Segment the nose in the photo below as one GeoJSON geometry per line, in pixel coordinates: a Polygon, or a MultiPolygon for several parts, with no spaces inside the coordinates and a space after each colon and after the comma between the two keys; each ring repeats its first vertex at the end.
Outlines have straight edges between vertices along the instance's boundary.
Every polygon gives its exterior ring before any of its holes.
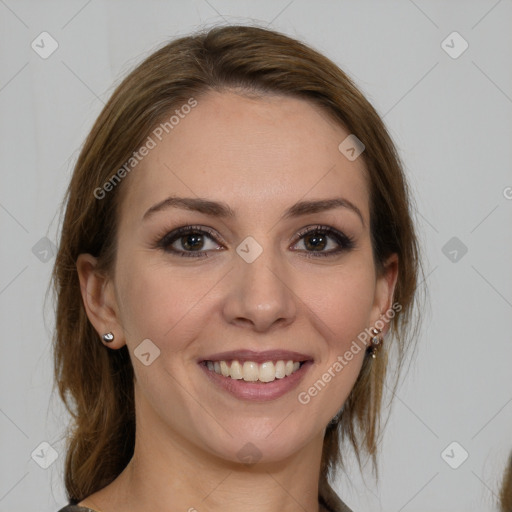
{"type": "Polygon", "coordinates": [[[264,249],[258,258],[250,264],[237,255],[234,268],[229,275],[228,291],[223,306],[223,316],[228,323],[247,327],[257,332],[265,332],[279,325],[282,327],[288,325],[294,321],[297,311],[297,298],[293,291],[293,286],[290,282],[290,277],[284,265],[279,259],[279,254],[269,249],[264,249]]]}

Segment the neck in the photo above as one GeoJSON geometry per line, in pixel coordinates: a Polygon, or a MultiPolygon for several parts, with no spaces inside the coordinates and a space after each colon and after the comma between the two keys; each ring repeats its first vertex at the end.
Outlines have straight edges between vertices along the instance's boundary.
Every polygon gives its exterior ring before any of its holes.
{"type": "Polygon", "coordinates": [[[299,510],[310,512],[319,512],[318,491],[320,468],[324,431],[320,432],[314,439],[285,460],[262,462],[254,464],[243,464],[222,459],[203,450],[175,432],[170,433],[169,426],[159,422],[153,416],[150,423],[151,412],[143,406],[144,411],[138,411],[134,456],[119,477],[102,491],[91,497],[102,512],[120,509],[126,512],[142,512],[147,510],[197,512],[212,511],[235,512],[295,512],[299,510]]]}

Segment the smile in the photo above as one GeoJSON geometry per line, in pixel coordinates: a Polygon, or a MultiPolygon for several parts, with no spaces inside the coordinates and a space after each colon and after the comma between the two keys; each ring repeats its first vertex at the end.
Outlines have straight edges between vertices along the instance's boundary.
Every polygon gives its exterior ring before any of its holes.
{"type": "Polygon", "coordinates": [[[236,380],[242,380],[246,382],[255,382],[268,383],[276,380],[285,378],[298,371],[301,366],[302,362],[290,360],[267,361],[260,364],[253,361],[246,361],[241,364],[238,360],[228,361],[222,360],[220,361],[204,361],[203,363],[210,371],[228,378],[236,380]]]}
{"type": "Polygon", "coordinates": [[[286,360],[268,361],[258,363],[251,361],[244,361],[242,365],[238,360],[220,360],[216,361],[204,360],[198,364],[214,389],[218,389],[224,393],[239,400],[261,402],[275,400],[296,388],[313,365],[313,360],[301,361],[286,360]]]}

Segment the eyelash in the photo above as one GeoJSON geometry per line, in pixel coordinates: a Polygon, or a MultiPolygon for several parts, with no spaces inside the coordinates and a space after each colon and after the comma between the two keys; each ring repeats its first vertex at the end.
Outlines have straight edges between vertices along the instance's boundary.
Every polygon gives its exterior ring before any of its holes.
{"type": "MultiPolygon", "coordinates": [[[[161,249],[165,252],[183,257],[197,257],[207,256],[209,251],[183,251],[174,249],[170,249],[171,244],[189,234],[195,234],[208,235],[211,239],[217,243],[216,236],[214,232],[208,228],[200,226],[191,225],[178,228],[159,237],[155,247],[161,249]]],[[[354,239],[335,229],[327,226],[319,225],[314,226],[309,226],[300,231],[297,235],[298,240],[294,245],[307,235],[312,234],[323,234],[330,235],[341,247],[334,250],[317,252],[315,251],[306,251],[306,257],[312,258],[323,257],[332,257],[338,255],[344,251],[348,251],[354,248],[354,239]]]]}

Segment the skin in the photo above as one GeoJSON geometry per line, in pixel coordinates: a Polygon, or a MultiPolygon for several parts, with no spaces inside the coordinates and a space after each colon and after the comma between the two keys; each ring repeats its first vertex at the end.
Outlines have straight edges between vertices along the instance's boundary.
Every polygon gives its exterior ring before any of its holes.
{"type": "MultiPolygon", "coordinates": [[[[349,133],[309,102],[291,97],[266,96],[254,99],[232,92],[212,93],[198,99],[198,105],[151,151],[124,182],[114,275],[105,277],[95,272],[96,259],[83,253],[76,262],[88,317],[99,334],[112,331],[116,339],[107,346],[115,351],[127,343],[135,370],[136,441],[134,458],[116,480],[80,503],[102,512],[185,511],[280,511],[318,511],[318,479],[325,428],[351,392],[365,356],[363,349],[306,406],[299,403],[296,396],[322,377],[364,329],[372,326],[391,307],[398,263],[395,254],[388,260],[384,275],[376,276],[369,231],[369,196],[362,157],[350,162],[337,148],[349,133]],[[263,402],[242,401],[211,385],[196,360],[217,352],[244,348],[258,351],[284,349],[309,354],[315,361],[298,388],[275,400],[263,402]],[[220,235],[216,241],[205,236],[203,249],[209,255],[196,258],[170,254],[154,246],[160,237],[173,229],[188,225],[206,226],[220,235]],[[332,227],[354,238],[354,248],[323,258],[296,235],[302,228],[318,224],[332,227]],[[226,202],[237,214],[231,220],[171,207],[142,220],[146,210],[171,195],[197,197],[226,202]],[[338,208],[280,221],[283,211],[299,200],[327,199],[341,196],[360,208],[363,221],[349,208],[338,208]],[[162,351],[150,366],[144,366],[132,352],[147,337],[162,351]],[[249,235],[264,249],[261,255],[250,265],[237,254],[236,247],[249,235]],[[255,444],[262,457],[256,465],[242,465],[236,453],[248,442],[255,444]]],[[[323,253],[339,247],[337,240],[329,236],[323,253]]],[[[172,247],[186,251],[179,237],[172,247]]]]}

